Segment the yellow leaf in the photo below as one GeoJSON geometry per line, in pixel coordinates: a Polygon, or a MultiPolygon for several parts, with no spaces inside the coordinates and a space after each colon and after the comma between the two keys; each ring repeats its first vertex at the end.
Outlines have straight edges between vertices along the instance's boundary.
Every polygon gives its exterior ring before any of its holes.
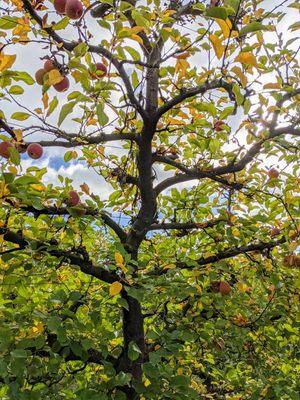
{"type": "Polygon", "coordinates": [[[143,41],[141,37],[135,34],[131,35],[130,39],[134,40],[141,44],[142,45],[144,45],[143,41]]]}
{"type": "Polygon", "coordinates": [[[224,38],[229,38],[231,34],[232,26],[232,24],[228,17],[225,21],[221,19],[215,19],[216,23],[217,22],[221,29],[223,34],[224,38]]]}
{"type": "Polygon", "coordinates": [[[125,275],[128,271],[128,270],[125,265],[124,262],[123,256],[118,252],[116,252],[115,255],[115,260],[117,267],[119,267],[123,272],[125,275]]]}
{"type": "Polygon", "coordinates": [[[211,34],[209,37],[210,40],[213,46],[215,52],[218,59],[221,59],[225,49],[225,47],[222,43],[222,42],[219,37],[214,34],[211,34]]]}
{"type": "Polygon", "coordinates": [[[76,83],[80,82],[81,80],[81,78],[82,74],[78,71],[72,71],[71,75],[72,75],[76,83]]]}
{"type": "Polygon", "coordinates": [[[122,289],[122,287],[123,287],[121,283],[117,281],[116,281],[112,283],[109,288],[109,294],[112,296],[114,296],[120,293],[122,289]]]}
{"type": "Polygon", "coordinates": [[[240,63],[245,65],[249,65],[253,66],[257,68],[258,66],[256,58],[251,52],[241,52],[235,59],[235,61],[240,62],[240,63]]]}
{"type": "Polygon", "coordinates": [[[237,228],[233,227],[232,230],[231,229],[233,235],[237,237],[240,237],[240,230],[237,228]]]}
{"type": "Polygon", "coordinates": [[[63,79],[63,77],[57,69],[55,69],[48,72],[48,74],[47,81],[48,85],[54,85],[62,81],[63,79]]]}
{"type": "Polygon", "coordinates": [[[0,182],[0,198],[5,198],[6,196],[10,194],[10,192],[8,188],[8,185],[3,182],[4,181],[0,182]]]}
{"type": "Polygon", "coordinates": [[[167,123],[170,125],[184,125],[187,123],[181,120],[178,120],[170,117],[170,118],[167,119],[167,123]]]}
{"type": "Polygon", "coordinates": [[[122,264],[124,263],[123,256],[118,252],[116,252],[115,255],[115,261],[117,265],[122,264]]]}
{"type": "Polygon", "coordinates": [[[8,69],[12,66],[15,61],[16,57],[16,55],[8,55],[0,54],[0,72],[2,72],[8,69]]]}
{"type": "Polygon", "coordinates": [[[187,68],[191,65],[184,59],[180,59],[182,58],[178,59],[177,60],[175,67],[175,73],[178,73],[180,78],[184,77],[186,74],[187,68]]]}
{"type": "Polygon", "coordinates": [[[12,4],[16,6],[18,10],[19,11],[23,11],[23,4],[22,0],[11,0],[12,4]]]}
{"type": "Polygon", "coordinates": [[[165,265],[163,269],[166,270],[176,268],[176,265],[174,264],[167,264],[166,267],[165,265]]]}
{"type": "Polygon", "coordinates": [[[28,334],[29,339],[31,337],[39,336],[37,335],[41,334],[44,330],[44,326],[41,322],[37,322],[39,323],[35,323],[37,324],[31,328],[28,334]]]}
{"type": "Polygon", "coordinates": [[[42,97],[42,101],[45,109],[49,108],[48,107],[49,97],[47,93],[48,92],[45,92],[42,97]]]}
{"type": "Polygon", "coordinates": [[[243,25],[248,25],[250,22],[250,15],[245,15],[242,20],[243,25]]]}
{"type": "Polygon", "coordinates": [[[18,173],[18,169],[14,166],[9,166],[8,169],[10,172],[16,175],[18,173]]]}
{"type": "Polygon", "coordinates": [[[20,36],[20,38],[25,38],[27,37],[27,33],[30,32],[29,19],[25,17],[21,18],[18,18],[18,23],[16,27],[12,30],[13,35],[20,36]]]}
{"type": "Polygon", "coordinates": [[[242,86],[242,87],[246,87],[248,82],[248,80],[247,78],[242,71],[240,67],[236,66],[235,66],[230,70],[240,79],[242,86]]]}
{"type": "Polygon", "coordinates": [[[87,122],[87,126],[92,126],[90,125],[94,126],[97,125],[97,120],[94,118],[89,118],[87,122]]]}
{"type": "Polygon", "coordinates": [[[123,28],[119,31],[119,35],[120,37],[125,36],[123,35],[129,36],[133,35],[145,30],[145,27],[141,26],[134,26],[136,27],[128,28],[123,28]]]}
{"type": "Polygon", "coordinates": [[[144,386],[147,387],[151,384],[151,382],[147,377],[144,383],[144,386]]]}
{"type": "Polygon", "coordinates": [[[23,137],[22,132],[22,130],[20,129],[14,129],[14,133],[16,138],[18,142],[22,142],[23,137]]]}
{"type": "MultiPolygon", "coordinates": [[[[80,186],[80,187],[85,194],[90,195],[90,190],[89,186],[85,183],[81,185],[80,186]]],[[[76,155],[77,157],[77,152],[76,155]]]]}
{"type": "Polygon", "coordinates": [[[263,88],[266,89],[280,89],[281,87],[281,86],[278,82],[276,83],[269,83],[265,84],[263,88]]]}
{"type": "Polygon", "coordinates": [[[241,282],[238,282],[236,286],[238,291],[241,292],[246,292],[248,288],[248,287],[245,283],[241,282]]]}
{"type": "Polygon", "coordinates": [[[262,390],[261,389],[260,396],[265,397],[267,394],[270,387],[270,385],[265,386],[262,390]]]}
{"type": "Polygon", "coordinates": [[[185,52],[176,56],[177,59],[184,59],[188,58],[191,54],[189,52],[185,52]]]}
{"type": "Polygon", "coordinates": [[[40,192],[45,190],[45,189],[44,185],[40,184],[31,184],[30,187],[35,190],[37,191],[41,191],[40,192]]]}

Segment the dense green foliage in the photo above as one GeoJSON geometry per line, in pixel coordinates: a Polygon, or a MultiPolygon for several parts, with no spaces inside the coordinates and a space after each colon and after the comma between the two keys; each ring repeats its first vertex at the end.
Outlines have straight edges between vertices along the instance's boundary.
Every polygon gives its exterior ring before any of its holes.
{"type": "Polygon", "coordinates": [[[190,2],[149,0],[145,1],[84,1],[84,14],[76,20],[56,13],[52,1],[2,0],[0,23],[1,52],[0,57],[0,142],[12,144],[7,153],[1,143],[0,213],[0,399],[40,400],[67,399],[87,400],[158,399],[224,399],[231,400],[262,399],[299,400],[299,266],[300,199],[299,194],[300,79],[298,23],[292,20],[300,10],[298,1],[231,0],[190,2]],[[63,166],[57,179],[49,175],[51,156],[63,166]],[[42,159],[35,152],[24,154],[30,143],[40,143],[45,153],[42,159]],[[35,74],[49,58],[55,69],[35,74]],[[80,189],[64,172],[74,166],[73,178],[81,182],[80,189]],[[57,85],[67,78],[71,87],[64,91],[57,85]],[[93,176],[94,188],[86,183],[85,176],[93,176]]]}

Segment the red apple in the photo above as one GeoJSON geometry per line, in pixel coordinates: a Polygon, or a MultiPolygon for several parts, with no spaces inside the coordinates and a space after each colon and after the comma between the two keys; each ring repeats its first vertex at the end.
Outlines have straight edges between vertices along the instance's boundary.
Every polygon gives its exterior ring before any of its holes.
{"type": "Polygon", "coordinates": [[[85,215],[86,213],[86,209],[84,204],[82,203],[80,201],[74,209],[76,213],[76,216],[80,216],[81,217],[85,215]]]}
{"type": "Polygon", "coordinates": [[[273,227],[270,233],[271,237],[274,237],[280,234],[281,232],[281,230],[277,227],[273,227]]]}
{"type": "Polygon", "coordinates": [[[43,85],[44,79],[44,77],[47,72],[44,68],[40,68],[42,69],[37,70],[35,74],[35,78],[36,82],[40,85],[43,85]]]}
{"type": "Polygon", "coordinates": [[[1,156],[8,159],[10,155],[9,152],[9,148],[12,148],[13,146],[10,142],[4,141],[0,143],[0,156],[1,156]]]}
{"type": "Polygon", "coordinates": [[[64,91],[68,90],[69,86],[70,86],[69,79],[65,76],[60,82],[52,86],[54,87],[56,91],[60,92],[64,92],[64,91]]]}
{"type": "Polygon", "coordinates": [[[223,296],[229,294],[231,290],[231,286],[227,282],[223,281],[221,282],[220,283],[219,290],[222,295],[223,296]]]}
{"type": "Polygon", "coordinates": [[[42,156],[43,152],[43,148],[40,144],[36,143],[31,143],[27,148],[27,153],[30,158],[34,159],[38,159],[42,156]]]}
{"type": "Polygon", "coordinates": [[[80,200],[80,198],[77,192],[73,190],[72,189],[69,193],[68,199],[67,201],[68,205],[73,206],[77,206],[79,204],[80,200]]]}
{"type": "Polygon", "coordinates": [[[44,69],[46,72],[50,72],[52,70],[57,69],[55,65],[52,60],[48,59],[50,60],[46,60],[44,64],[44,69]]]}
{"type": "Polygon", "coordinates": [[[211,0],[210,5],[212,7],[216,6],[217,5],[219,0],[211,0]]]}
{"type": "Polygon", "coordinates": [[[215,120],[214,126],[214,130],[217,132],[219,132],[223,130],[224,122],[219,120],[217,120],[216,122],[215,120]]]}
{"type": "Polygon", "coordinates": [[[219,292],[220,286],[220,281],[212,281],[210,287],[212,292],[217,293],[219,292]]]}
{"type": "Polygon", "coordinates": [[[61,14],[65,14],[66,0],[54,0],[54,7],[57,13],[61,14]]]}
{"type": "Polygon", "coordinates": [[[292,254],[285,256],[283,263],[285,265],[283,266],[292,267],[300,268],[300,256],[297,255],[293,253],[294,254],[292,254]]]}
{"type": "Polygon", "coordinates": [[[67,0],[66,2],[65,11],[67,16],[71,19],[77,20],[78,19],[82,16],[83,12],[83,7],[82,3],[78,0],[67,0]]]}
{"type": "MultiPolygon", "coordinates": [[[[80,208],[79,211],[79,216],[84,216],[86,213],[86,209],[84,208],[80,208]]],[[[83,207],[82,203],[81,206],[83,207]]]]}
{"type": "Polygon", "coordinates": [[[270,179],[277,179],[279,176],[279,171],[274,168],[272,168],[268,171],[268,175],[270,179]]]}
{"type": "Polygon", "coordinates": [[[96,63],[95,65],[96,69],[96,73],[91,73],[91,76],[93,80],[101,78],[105,76],[106,76],[107,72],[107,67],[102,63],[96,63]]]}

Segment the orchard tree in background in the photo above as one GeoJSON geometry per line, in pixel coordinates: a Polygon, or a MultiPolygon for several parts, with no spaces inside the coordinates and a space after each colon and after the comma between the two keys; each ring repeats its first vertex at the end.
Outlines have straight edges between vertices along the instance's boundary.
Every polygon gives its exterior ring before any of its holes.
{"type": "Polygon", "coordinates": [[[299,356],[297,319],[299,279],[299,157],[300,116],[299,22],[289,24],[289,18],[299,12],[299,1],[222,0],[200,1],[148,1],[2,0],[0,24],[1,51],[0,64],[1,108],[0,112],[1,198],[0,399],[119,399],[298,399],[299,356]],[[60,184],[49,183],[43,155],[51,156],[54,147],[60,148],[61,162],[81,165],[100,180],[97,187],[89,187],[83,179],[80,189],[73,186],[71,179],[58,175],[60,184]],[[105,181],[110,190],[108,198],[100,195],[105,181]]]}

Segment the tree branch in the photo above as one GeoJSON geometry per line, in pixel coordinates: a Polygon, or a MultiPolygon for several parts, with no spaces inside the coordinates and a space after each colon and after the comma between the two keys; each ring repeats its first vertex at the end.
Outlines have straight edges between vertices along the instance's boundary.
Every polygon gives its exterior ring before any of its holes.
{"type": "MultiPolygon", "coordinates": [[[[92,137],[81,137],[74,134],[70,135],[66,134],[66,136],[70,136],[70,138],[65,137],[67,141],[61,141],[63,140],[58,141],[54,140],[44,141],[38,141],[44,147],[63,147],[68,148],[81,146],[86,145],[97,144],[109,142],[114,141],[121,141],[126,140],[133,141],[137,141],[138,139],[135,134],[128,133],[126,134],[102,134],[98,136],[92,137]],[[81,139],[77,141],[75,138],[81,139]]],[[[30,145],[29,141],[26,145],[30,145]]],[[[54,134],[56,132],[50,132],[54,134]]]]}
{"type": "Polygon", "coordinates": [[[4,120],[0,118],[0,128],[1,128],[5,131],[14,139],[16,139],[16,136],[12,128],[7,125],[7,124],[4,120]]]}
{"type": "MultiPolygon", "coordinates": [[[[227,249],[216,254],[212,256],[206,257],[201,258],[196,261],[198,265],[205,265],[210,264],[226,259],[234,257],[238,255],[243,254],[254,251],[259,251],[261,252],[265,250],[270,250],[277,246],[286,242],[286,238],[284,237],[276,241],[266,242],[260,242],[238,247],[232,248],[227,249]]],[[[185,263],[181,262],[177,262],[176,264],[178,268],[187,269],[195,268],[195,266],[190,266],[185,263]]]]}
{"type": "Polygon", "coordinates": [[[225,222],[228,220],[220,218],[218,219],[214,219],[209,221],[201,222],[193,222],[193,221],[181,223],[180,222],[160,223],[152,224],[149,228],[150,231],[155,230],[172,230],[170,229],[178,230],[199,229],[203,229],[215,226],[221,222],[225,222]]]}
{"type": "Polygon", "coordinates": [[[178,174],[172,177],[168,178],[161,182],[154,188],[157,196],[164,190],[176,184],[186,182],[192,180],[196,180],[200,179],[207,178],[220,183],[224,185],[232,188],[238,190],[243,189],[243,184],[235,182],[231,182],[213,173],[209,172],[200,171],[195,172],[191,172],[188,174],[178,174]]]}
{"type": "MultiPolygon", "coordinates": [[[[113,230],[123,244],[126,241],[127,235],[125,231],[109,216],[109,214],[104,211],[100,211],[96,209],[84,208],[86,215],[96,216],[100,216],[105,225],[109,226],[113,230]]],[[[65,207],[58,208],[54,207],[46,207],[42,209],[37,209],[32,206],[21,206],[20,208],[22,211],[34,214],[35,216],[44,215],[70,215],[69,210],[65,207]]],[[[13,206],[13,203],[7,199],[6,200],[9,204],[13,206]]]]}
{"type": "MultiPolygon", "coordinates": [[[[116,273],[106,270],[102,267],[98,265],[94,265],[87,257],[80,255],[72,250],[61,250],[57,248],[55,250],[53,247],[58,245],[57,240],[53,240],[49,242],[36,242],[36,247],[38,251],[42,252],[44,251],[51,255],[59,258],[61,257],[66,260],[70,261],[70,264],[78,266],[81,271],[98,279],[107,283],[112,283],[121,279],[116,273]]],[[[4,234],[3,239],[8,242],[19,245],[20,249],[25,249],[29,243],[33,241],[32,239],[27,239],[23,236],[22,232],[14,232],[6,228],[0,228],[0,234],[4,234]]]]}
{"type": "Polygon", "coordinates": [[[234,101],[235,97],[232,91],[232,85],[225,81],[221,79],[215,81],[207,82],[201,85],[188,89],[182,89],[180,94],[174,97],[168,101],[158,109],[156,114],[158,119],[165,113],[171,109],[175,106],[181,103],[185,100],[189,98],[193,97],[199,94],[203,94],[209,90],[221,88],[225,89],[229,93],[230,99],[234,101]]]}

